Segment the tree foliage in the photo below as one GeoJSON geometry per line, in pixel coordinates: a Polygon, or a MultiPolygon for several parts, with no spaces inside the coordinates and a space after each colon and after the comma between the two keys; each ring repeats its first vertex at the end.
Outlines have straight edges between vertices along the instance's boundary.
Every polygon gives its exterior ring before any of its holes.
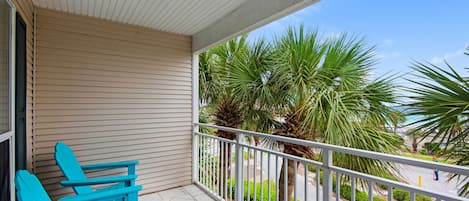
{"type": "MultiPolygon", "coordinates": [[[[424,117],[419,120],[414,122],[416,129],[421,130],[426,137],[432,137],[433,141],[445,146],[443,153],[457,159],[457,165],[469,166],[469,146],[468,142],[469,136],[469,79],[456,71],[450,64],[446,63],[444,68],[430,63],[414,62],[412,66],[416,73],[415,75],[418,79],[408,80],[418,86],[407,90],[413,94],[408,97],[413,101],[408,105],[411,109],[409,114],[414,115],[418,115],[424,117]]],[[[469,181],[467,177],[462,177],[454,174],[452,178],[460,178],[460,182],[464,184],[460,192],[461,195],[469,196],[469,181]]]]}

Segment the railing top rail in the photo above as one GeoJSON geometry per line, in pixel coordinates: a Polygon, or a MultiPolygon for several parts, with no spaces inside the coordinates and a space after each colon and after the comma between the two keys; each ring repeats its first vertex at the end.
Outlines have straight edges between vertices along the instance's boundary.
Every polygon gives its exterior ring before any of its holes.
{"type": "Polygon", "coordinates": [[[201,123],[193,123],[196,125],[213,128],[235,133],[237,135],[241,133],[242,134],[265,138],[270,138],[277,141],[286,142],[306,146],[317,148],[359,156],[369,158],[381,160],[403,164],[426,168],[429,169],[438,169],[438,170],[461,175],[469,176],[469,168],[467,167],[427,161],[388,154],[346,147],[305,140],[292,138],[283,136],[274,135],[251,131],[207,124],[201,123]]]}

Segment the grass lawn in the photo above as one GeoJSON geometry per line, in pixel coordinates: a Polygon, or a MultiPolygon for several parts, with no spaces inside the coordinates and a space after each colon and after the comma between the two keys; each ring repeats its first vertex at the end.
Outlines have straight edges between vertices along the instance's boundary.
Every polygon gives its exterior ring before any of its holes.
{"type": "MultiPolygon", "coordinates": [[[[418,159],[429,161],[432,161],[432,156],[419,154],[420,153],[414,153],[404,152],[400,155],[407,157],[418,159]]],[[[450,160],[446,160],[442,158],[437,158],[439,162],[449,164],[454,164],[454,161],[450,160]]]]}

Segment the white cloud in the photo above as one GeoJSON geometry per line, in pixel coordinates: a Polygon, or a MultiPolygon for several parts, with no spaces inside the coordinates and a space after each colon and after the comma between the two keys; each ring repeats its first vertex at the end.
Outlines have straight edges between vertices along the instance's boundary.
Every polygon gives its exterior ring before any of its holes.
{"type": "Polygon", "coordinates": [[[466,49],[460,49],[453,52],[450,52],[446,53],[442,56],[435,56],[430,59],[430,63],[437,65],[439,64],[443,64],[445,61],[464,54],[465,50],[466,49]]]}
{"type": "Polygon", "coordinates": [[[393,59],[397,58],[401,56],[401,53],[397,51],[392,51],[394,52],[387,52],[379,53],[375,56],[379,59],[393,59]]]}
{"type": "Polygon", "coordinates": [[[384,41],[383,39],[383,44],[386,46],[391,46],[396,42],[392,39],[385,39],[384,41]]]}

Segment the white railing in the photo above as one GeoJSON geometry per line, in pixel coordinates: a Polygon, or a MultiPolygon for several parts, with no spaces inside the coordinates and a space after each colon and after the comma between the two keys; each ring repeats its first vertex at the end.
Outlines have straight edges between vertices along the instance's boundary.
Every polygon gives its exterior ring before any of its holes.
{"type": "MultiPolygon", "coordinates": [[[[381,153],[345,147],[256,132],[199,123],[195,123],[195,128],[204,127],[235,133],[237,138],[232,140],[194,131],[194,143],[196,147],[194,155],[195,166],[195,183],[217,200],[232,200],[236,201],[247,200],[264,200],[273,201],[300,200],[304,201],[319,200],[357,200],[357,190],[365,191],[368,195],[368,200],[372,201],[374,197],[374,191],[378,191],[375,185],[379,184],[386,187],[387,193],[380,192],[381,195],[386,195],[389,201],[393,201],[393,189],[400,189],[409,192],[410,200],[415,201],[418,194],[428,196],[435,200],[460,200],[469,201],[469,199],[422,188],[402,182],[395,181],[335,166],[332,164],[334,152],[344,153],[362,157],[446,172],[465,176],[469,176],[469,168],[441,163],[437,163],[381,153]],[[244,136],[251,136],[278,142],[289,143],[311,147],[317,150],[321,150],[322,161],[311,160],[287,154],[261,146],[255,146],[242,140],[244,136]],[[293,165],[293,184],[292,195],[284,193],[284,197],[279,197],[279,189],[282,184],[279,184],[280,170],[283,166],[284,170],[288,170],[289,165],[293,165]],[[341,187],[345,183],[349,186],[351,194],[349,198],[341,197],[341,187]],[[335,191],[332,185],[335,181],[335,191]],[[347,180],[341,181],[342,177],[347,180]]],[[[288,171],[283,171],[283,191],[288,193],[288,171]]]]}

